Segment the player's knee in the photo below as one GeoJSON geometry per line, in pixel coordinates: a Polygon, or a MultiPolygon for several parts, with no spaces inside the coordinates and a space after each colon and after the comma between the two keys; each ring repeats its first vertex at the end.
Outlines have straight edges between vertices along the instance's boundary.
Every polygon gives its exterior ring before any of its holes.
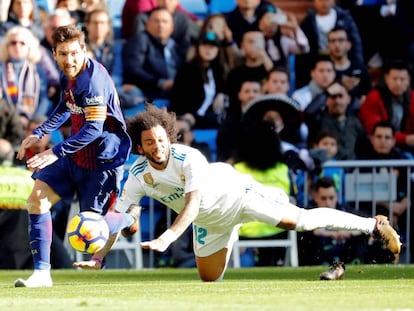
{"type": "Polygon", "coordinates": [[[223,272],[219,274],[215,273],[207,274],[200,274],[200,279],[204,282],[218,282],[222,281],[224,272],[223,274],[223,272]]]}
{"type": "Polygon", "coordinates": [[[201,281],[206,282],[218,282],[222,280],[224,272],[224,269],[201,269],[200,266],[198,268],[199,274],[201,281]]]}
{"type": "Polygon", "coordinates": [[[39,214],[44,213],[50,210],[51,206],[48,202],[43,202],[37,195],[32,193],[28,198],[26,206],[27,211],[31,214],[39,214]]]}

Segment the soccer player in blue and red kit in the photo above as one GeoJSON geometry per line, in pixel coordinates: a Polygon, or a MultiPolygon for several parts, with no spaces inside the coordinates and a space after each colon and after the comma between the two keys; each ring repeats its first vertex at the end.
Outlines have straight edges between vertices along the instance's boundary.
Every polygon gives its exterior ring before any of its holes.
{"type": "Polygon", "coordinates": [[[34,156],[27,161],[28,168],[34,171],[35,184],[27,203],[30,230],[29,235],[34,265],[34,272],[27,280],[19,279],[15,281],[15,287],[49,287],[53,285],[50,273],[50,248],[52,233],[51,207],[61,199],[72,199],[75,193],[79,199],[80,211],[92,211],[104,215],[109,226],[111,235],[110,240],[115,241],[122,228],[128,228],[136,223],[133,215],[125,213],[107,213],[114,203],[119,191],[120,184],[123,174],[123,165],[129,155],[131,142],[120,107],[118,96],[111,78],[102,65],[87,57],[84,33],[74,25],[58,27],[53,34],[53,51],[55,59],[62,72],[61,81],[62,91],[60,103],[43,124],[34,130],[30,136],[24,139],[17,155],[17,159],[23,159],[27,149],[46,134],[56,130],[70,117],[72,125],[71,137],[49,149],[34,156]]]}

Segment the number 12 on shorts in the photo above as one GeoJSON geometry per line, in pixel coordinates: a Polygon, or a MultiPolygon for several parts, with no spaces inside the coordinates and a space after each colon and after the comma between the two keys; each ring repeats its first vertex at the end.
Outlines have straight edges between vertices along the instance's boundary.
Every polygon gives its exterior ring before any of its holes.
{"type": "Polygon", "coordinates": [[[196,225],[193,225],[194,233],[195,231],[196,240],[199,244],[204,245],[206,243],[204,239],[206,238],[207,234],[207,230],[204,228],[200,227],[196,225]]]}

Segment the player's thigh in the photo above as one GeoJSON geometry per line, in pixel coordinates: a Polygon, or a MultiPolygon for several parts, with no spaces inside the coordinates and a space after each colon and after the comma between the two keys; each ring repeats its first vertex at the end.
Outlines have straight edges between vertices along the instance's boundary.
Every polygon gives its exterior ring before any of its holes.
{"type": "Polygon", "coordinates": [[[228,250],[227,248],[224,248],[209,256],[203,257],[196,256],[196,261],[199,274],[201,280],[207,282],[216,281],[222,274],[225,268],[226,264],[226,258],[228,250]]]}
{"type": "MultiPolygon", "coordinates": [[[[75,186],[78,182],[73,178],[72,171],[74,164],[67,157],[63,157],[58,159],[57,161],[50,165],[38,171],[33,173],[33,178],[37,181],[41,181],[47,185],[48,185],[47,192],[49,188],[53,189],[53,191],[59,198],[69,202],[72,200],[75,192],[75,186]]],[[[53,196],[52,205],[53,205],[57,202],[53,196]]],[[[39,183],[43,189],[47,187],[43,186],[39,183]]]]}
{"type": "Polygon", "coordinates": [[[287,194],[281,189],[273,187],[261,186],[255,188],[246,195],[245,205],[243,209],[242,222],[260,221],[272,225],[276,226],[286,222],[294,224],[298,218],[300,213],[300,208],[290,203],[287,194]]]}
{"type": "Polygon", "coordinates": [[[39,179],[36,179],[34,185],[33,189],[28,199],[27,209],[30,214],[39,214],[44,213],[50,210],[52,206],[60,200],[60,196],[45,182],[39,179]]]}

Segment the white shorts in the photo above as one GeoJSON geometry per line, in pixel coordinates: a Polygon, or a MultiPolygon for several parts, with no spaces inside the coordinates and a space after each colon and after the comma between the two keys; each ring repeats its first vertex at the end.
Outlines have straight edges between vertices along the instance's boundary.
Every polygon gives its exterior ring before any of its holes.
{"type": "Polygon", "coordinates": [[[217,222],[213,225],[193,223],[193,232],[194,252],[197,257],[206,257],[215,253],[224,248],[231,249],[234,243],[238,238],[238,231],[241,224],[253,221],[259,221],[276,226],[283,219],[289,219],[296,223],[301,209],[289,202],[289,198],[284,191],[278,188],[265,186],[258,183],[254,183],[251,188],[246,189],[242,196],[242,199],[234,202],[233,207],[235,214],[230,216],[233,220],[229,226],[229,218],[223,220],[224,226],[217,226],[217,222]]]}

